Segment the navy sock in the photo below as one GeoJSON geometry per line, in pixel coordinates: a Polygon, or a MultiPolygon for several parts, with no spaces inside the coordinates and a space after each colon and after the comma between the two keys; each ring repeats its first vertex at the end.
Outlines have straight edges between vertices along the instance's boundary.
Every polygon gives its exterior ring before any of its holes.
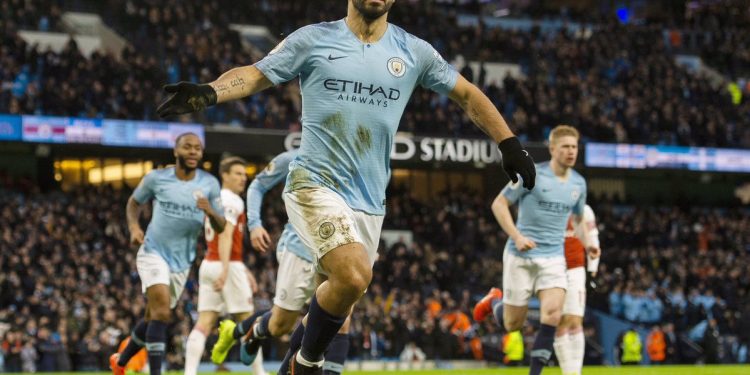
{"type": "Polygon", "coordinates": [[[324,356],[325,358],[325,362],[323,368],[323,375],[337,375],[342,373],[344,368],[344,364],[348,354],[349,346],[349,338],[348,334],[337,334],[329,346],[324,356]]]}
{"type": "Polygon", "coordinates": [[[148,352],[150,375],[161,375],[162,363],[165,355],[167,339],[167,332],[168,326],[166,322],[153,320],[148,323],[146,334],[146,348],[148,352]]]}
{"type": "Polygon", "coordinates": [[[288,371],[292,355],[301,347],[304,334],[305,328],[304,324],[300,323],[293,332],[290,338],[289,349],[286,354],[283,360],[280,368],[277,374],[282,375],[286,375],[288,371]]]}
{"type": "Polygon", "coordinates": [[[316,362],[324,360],[323,354],[346,320],[346,316],[338,317],[331,314],[322,309],[318,304],[316,296],[314,295],[311,302],[307,318],[307,324],[302,342],[302,346],[300,350],[302,357],[308,361],[316,362]]]}
{"type": "Polygon", "coordinates": [[[131,358],[145,346],[145,342],[147,326],[147,321],[141,320],[135,326],[131,333],[129,342],[121,353],[117,364],[121,367],[125,367],[131,358]]]}
{"type": "Polygon", "coordinates": [[[540,328],[537,334],[531,353],[531,363],[529,373],[529,375],[540,375],[543,369],[547,364],[552,354],[555,333],[557,327],[545,324],[541,324],[540,328]]]}
{"type": "Polygon", "coordinates": [[[271,310],[261,316],[259,323],[255,327],[254,337],[260,339],[266,338],[270,336],[269,324],[272,314],[271,310]]]}
{"type": "Polygon", "coordinates": [[[498,298],[491,300],[492,309],[494,318],[496,322],[499,326],[503,326],[503,304],[502,299],[498,298]]]}
{"type": "Polygon", "coordinates": [[[267,310],[257,312],[250,317],[237,324],[233,332],[234,339],[239,339],[247,334],[252,327],[256,319],[264,314],[267,310]]]}

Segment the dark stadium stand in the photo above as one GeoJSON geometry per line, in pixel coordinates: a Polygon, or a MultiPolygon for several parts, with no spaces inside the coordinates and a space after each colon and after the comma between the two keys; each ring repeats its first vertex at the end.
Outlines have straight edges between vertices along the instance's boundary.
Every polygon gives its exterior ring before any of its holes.
{"type": "MultiPolygon", "coordinates": [[[[394,14],[393,21],[434,44],[449,60],[460,56],[481,61],[507,61],[519,64],[528,79],[491,82],[484,89],[514,127],[530,141],[543,140],[551,125],[561,121],[580,125],[585,139],[612,142],[730,147],[750,147],[750,101],[745,99],[735,104],[725,86],[715,87],[707,77],[689,72],[675,63],[672,49],[665,44],[662,24],[621,26],[613,17],[595,25],[590,39],[576,39],[571,30],[552,33],[509,31],[487,27],[459,27],[453,15],[457,10],[407,4],[394,14]]],[[[0,92],[0,112],[143,119],[155,119],[154,106],[162,98],[161,83],[182,80],[208,82],[230,67],[254,63],[259,58],[243,48],[237,33],[229,29],[230,21],[264,23],[267,19],[288,20],[269,23],[269,29],[284,35],[302,24],[336,18],[329,1],[313,9],[284,2],[246,4],[236,12],[219,12],[224,2],[113,1],[106,17],[131,44],[119,57],[97,54],[86,60],[72,44],[59,55],[19,41],[16,30],[36,23],[33,9],[27,11],[22,24],[0,19],[4,49],[0,77],[5,84],[0,92]],[[68,76],[78,84],[63,83],[68,76]]],[[[300,100],[296,83],[290,83],[245,100],[215,107],[193,118],[203,123],[226,123],[247,127],[299,129],[300,100]]],[[[416,92],[401,122],[401,130],[421,134],[463,136],[482,135],[451,101],[425,91],[416,92]]],[[[702,57],[733,76],[749,51],[745,43],[735,44],[750,29],[736,20],[732,29],[721,35],[718,54],[702,57]]],[[[705,15],[685,26],[683,33],[720,34],[708,28],[725,18],[705,15]]],[[[713,39],[700,39],[699,50],[717,45],[713,39]]],[[[477,82],[482,79],[466,70],[462,71],[477,82]]],[[[17,3],[3,4],[12,9],[17,3]]]]}

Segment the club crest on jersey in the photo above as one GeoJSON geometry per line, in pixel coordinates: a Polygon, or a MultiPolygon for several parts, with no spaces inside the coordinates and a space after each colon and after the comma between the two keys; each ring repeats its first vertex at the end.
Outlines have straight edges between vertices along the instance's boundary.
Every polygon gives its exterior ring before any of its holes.
{"type": "Polygon", "coordinates": [[[197,200],[204,197],[204,194],[202,190],[196,190],[192,192],[192,194],[193,198],[197,200]]]}
{"type": "Polygon", "coordinates": [[[394,76],[398,78],[402,77],[405,73],[406,67],[404,60],[398,57],[393,57],[388,60],[387,65],[388,71],[394,76]]]}
{"type": "Polygon", "coordinates": [[[571,193],[571,197],[573,200],[577,200],[580,196],[580,193],[578,189],[574,189],[571,193]]]}
{"type": "Polygon", "coordinates": [[[330,237],[334,234],[335,230],[335,226],[330,222],[325,222],[320,226],[319,230],[319,234],[321,238],[326,239],[330,237]]]}

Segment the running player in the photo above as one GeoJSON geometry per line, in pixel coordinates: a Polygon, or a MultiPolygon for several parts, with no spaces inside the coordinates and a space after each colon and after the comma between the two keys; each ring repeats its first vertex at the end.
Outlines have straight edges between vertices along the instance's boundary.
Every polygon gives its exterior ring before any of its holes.
{"type": "Polygon", "coordinates": [[[533,189],[535,178],[534,164],[491,101],[476,87],[459,75],[430,44],[387,22],[387,14],[395,0],[349,0],[346,19],[306,26],[292,33],[257,64],[230,70],[210,84],[179,83],[165,86],[170,95],[157,111],[162,117],[204,110],[208,106],[248,96],[274,85],[299,77],[302,94],[302,140],[299,154],[290,165],[284,196],[290,222],[303,243],[313,251],[313,262],[317,272],[328,276],[317,289],[311,301],[300,349],[290,348],[291,372],[295,374],[321,374],[325,351],[370,283],[385,209],[385,191],[390,175],[390,152],[399,122],[411,94],[418,85],[449,96],[463,108],[471,119],[497,142],[502,153],[504,169],[515,182],[521,174],[525,188],[533,189]]]}
{"type": "Polygon", "coordinates": [[[531,365],[529,374],[539,375],[552,354],[556,328],[560,321],[567,283],[563,243],[567,222],[572,213],[576,222],[582,220],[586,197],[586,183],[583,177],[572,169],[577,161],[579,134],[575,128],[561,124],[552,130],[549,137],[550,162],[537,164],[538,178],[537,188],[530,192],[520,189],[519,183],[511,183],[503,189],[492,204],[492,210],[502,228],[509,236],[503,256],[503,292],[495,288],[474,308],[475,319],[481,321],[492,311],[498,322],[502,322],[508,332],[518,331],[526,320],[529,299],[536,293],[541,303],[541,325],[531,352],[531,365]],[[515,203],[519,205],[517,226],[513,221],[509,206],[515,203]]]}
{"type": "MultiPolygon", "coordinates": [[[[242,363],[249,364],[253,360],[263,340],[270,337],[279,337],[292,331],[302,309],[314,292],[316,286],[312,252],[304,246],[290,224],[287,223],[277,245],[277,259],[279,264],[274,305],[271,311],[259,312],[239,324],[226,320],[221,323],[219,338],[212,352],[212,360],[216,363],[222,363],[228,352],[237,340],[247,335],[249,339],[243,340],[240,351],[242,363]]],[[[290,162],[297,156],[297,149],[278,154],[262,172],[258,174],[249,187],[247,193],[248,225],[253,246],[264,252],[270,247],[270,236],[263,226],[260,215],[264,194],[278,184],[285,180],[288,174],[290,162]]],[[[348,324],[345,324],[333,340],[325,354],[324,374],[338,374],[342,372],[349,346],[348,331],[348,324]]],[[[299,341],[301,337],[293,337],[291,341],[299,341]]]]}
{"type": "Polygon", "coordinates": [[[554,345],[555,352],[562,371],[563,375],[580,375],[582,370],[585,351],[585,340],[583,332],[583,319],[585,311],[586,297],[586,273],[584,268],[587,256],[591,263],[600,256],[600,249],[598,231],[593,210],[587,204],[584,208],[583,221],[577,226],[572,217],[568,221],[564,245],[567,270],[568,287],[562,312],[562,317],[557,329],[554,345]]]}
{"type": "MultiPolygon", "coordinates": [[[[196,375],[199,364],[204,351],[206,338],[215,325],[220,314],[225,311],[233,315],[233,319],[240,321],[249,317],[254,309],[252,302],[252,291],[246,267],[243,262],[243,241],[246,219],[244,204],[240,195],[247,184],[246,161],[238,157],[229,157],[222,160],[219,167],[222,184],[221,196],[226,224],[223,232],[217,235],[209,221],[205,220],[205,238],[208,250],[199,270],[199,283],[198,318],[194,328],[188,337],[185,352],[185,375],[196,375]]],[[[253,362],[253,372],[257,375],[265,374],[262,365],[262,356],[253,362]]]]}
{"type": "Polygon", "coordinates": [[[123,375],[125,365],[144,345],[148,353],[150,374],[160,375],[167,341],[167,330],[171,314],[182,292],[192,263],[195,257],[197,238],[204,226],[204,219],[208,218],[213,229],[218,233],[222,232],[226,223],[223,214],[218,180],[207,172],[197,169],[203,155],[203,146],[199,137],[191,132],[176,137],[174,152],[176,166],[149,172],[142,180],[128,201],[126,211],[132,246],[140,246],[136,259],[136,266],[147,301],[145,319],[137,324],[131,334],[131,340],[122,352],[113,354],[110,358],[110,365],[114,375],[123,375]],[[149,201],[153,202],[153,213],[144,238],[139,222],[140,207],[149,201]]]}

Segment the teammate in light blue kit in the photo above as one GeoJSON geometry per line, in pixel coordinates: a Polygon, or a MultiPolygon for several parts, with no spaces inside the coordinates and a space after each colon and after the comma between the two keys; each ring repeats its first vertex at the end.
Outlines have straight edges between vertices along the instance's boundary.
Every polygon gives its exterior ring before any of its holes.
{"type": "Polygon", "coordinates": [[[504,158],[504,169],[515,182],[521,174],[526,188],[533,189],[535,174],[533,162],[489,99],[476,87],[464,79],[426,42],[387,22],[387,14],[395,0],[349,0],[346,19],[306,26],[292,33],[256,65],[231,69],[213,82],[203,85],[184,82],[166,86],[165,90],[172,94],[157,110],[161,117],[197,111],[211,105],[248,96],[271,86],[299,77],[302,94],[302,141],[299,154],[291,164],[284,197],[290,221],[302,241],[312,252],[316,270],[328,278],[317,289],[311,303],[301,344],[290,342],[291,372],[295,374],[322,374],[323,353],[370,282],[385,208],[385,191],[390,175],[390,155],[393,139],[403,112],[414,89],[419,85],[450,97],[462,107],[473,121],[498,143],[504,158]]]}
{"type": "MultiPolygon", "coordinates": [[[[551,161],[537,164],[537,187],[532,191],[524,191],[517,183],[506,186],[494,201],[492,209],[503,230],[509,235],[503,257],[503,293],[493,289],[485,299],[491,301],[497,320],[503,322],[508,332],[518,331],[526,320],[528,300],[537,293],[541,304],[541,326],[532,350],[530,374],[539,375],[552,354],[555,332],[560,320],[568,282],[564,249],[565,232],[571,213],[577,222],[582,221],[586,198],[587,186],[583,177],[572,169],[577,160],[579,133],[575,128],[563,124],[552,130],[549,136],[551,161]],[[508,206],[518,203],[518,220],[514,223],[508,206]]],[[[475,309],[475,317],[484,318],[475,309]]],[[[479,302],[478,307],[489,303],[479,302]]]]}
{"type": "MultiPolygon", "coordinates": [[[[277,244],[276,253],[279,264],[273,308],[269,311],[260,311],[237,325],[231,320],[222,321],[219,331],[219,337],[212,354],[220,358],[229,351],[236,341],[252,330],[251,338],[242,342],[240,353],[242,362],[249,365],[253,362],[263,341],[270,337],[279,337],[292,331],[301,311],[314,292],[316,287],[312,253],[302,242],[291,224],[287,223],[277,244]]],[[[267,251],[271,243],[270,236],[263,226],[260,213],[264,195],[275,186],[286,180],[291,162],[299,152],[298,148],[279,154],[257,175],[248,188],[247,195],[248,226],[252,245],[260,251],[267,251]]],[[[326,373],[338,374],[342,371],[349,347],[348,324],[345,324],[341,331],[333,340],[325,354],[325,363],[323,367],[326,373]]]]}
{"type": "Polygon", "coordinates": [[[149,172],[134,191],[127,204],[127,217],[132,244],[140,246],[135,260],[143,290],[147,298],[145,317],[133,330],[129,344],[122,353],[115,354],[109,359],[114,375],[122,375],[129,359],[145,346],[148,352],[151,375],[160,374],[167,340],[167,326],[171,317],[171,312],[182,293],[191,266],[196,254],[197,237],[202,233],[206,215],[217,233],[222,232],[225,225],[220,196],[220,184],[214,176],[197,168],[203,154],[203,146],[199,137],[192,133],[185,133],[176,138],[174,151],[176,166],[149,172]],[[152,218],[144,235],[139,223],[140,206],[150,201],[154,204],[152,218]]]}

